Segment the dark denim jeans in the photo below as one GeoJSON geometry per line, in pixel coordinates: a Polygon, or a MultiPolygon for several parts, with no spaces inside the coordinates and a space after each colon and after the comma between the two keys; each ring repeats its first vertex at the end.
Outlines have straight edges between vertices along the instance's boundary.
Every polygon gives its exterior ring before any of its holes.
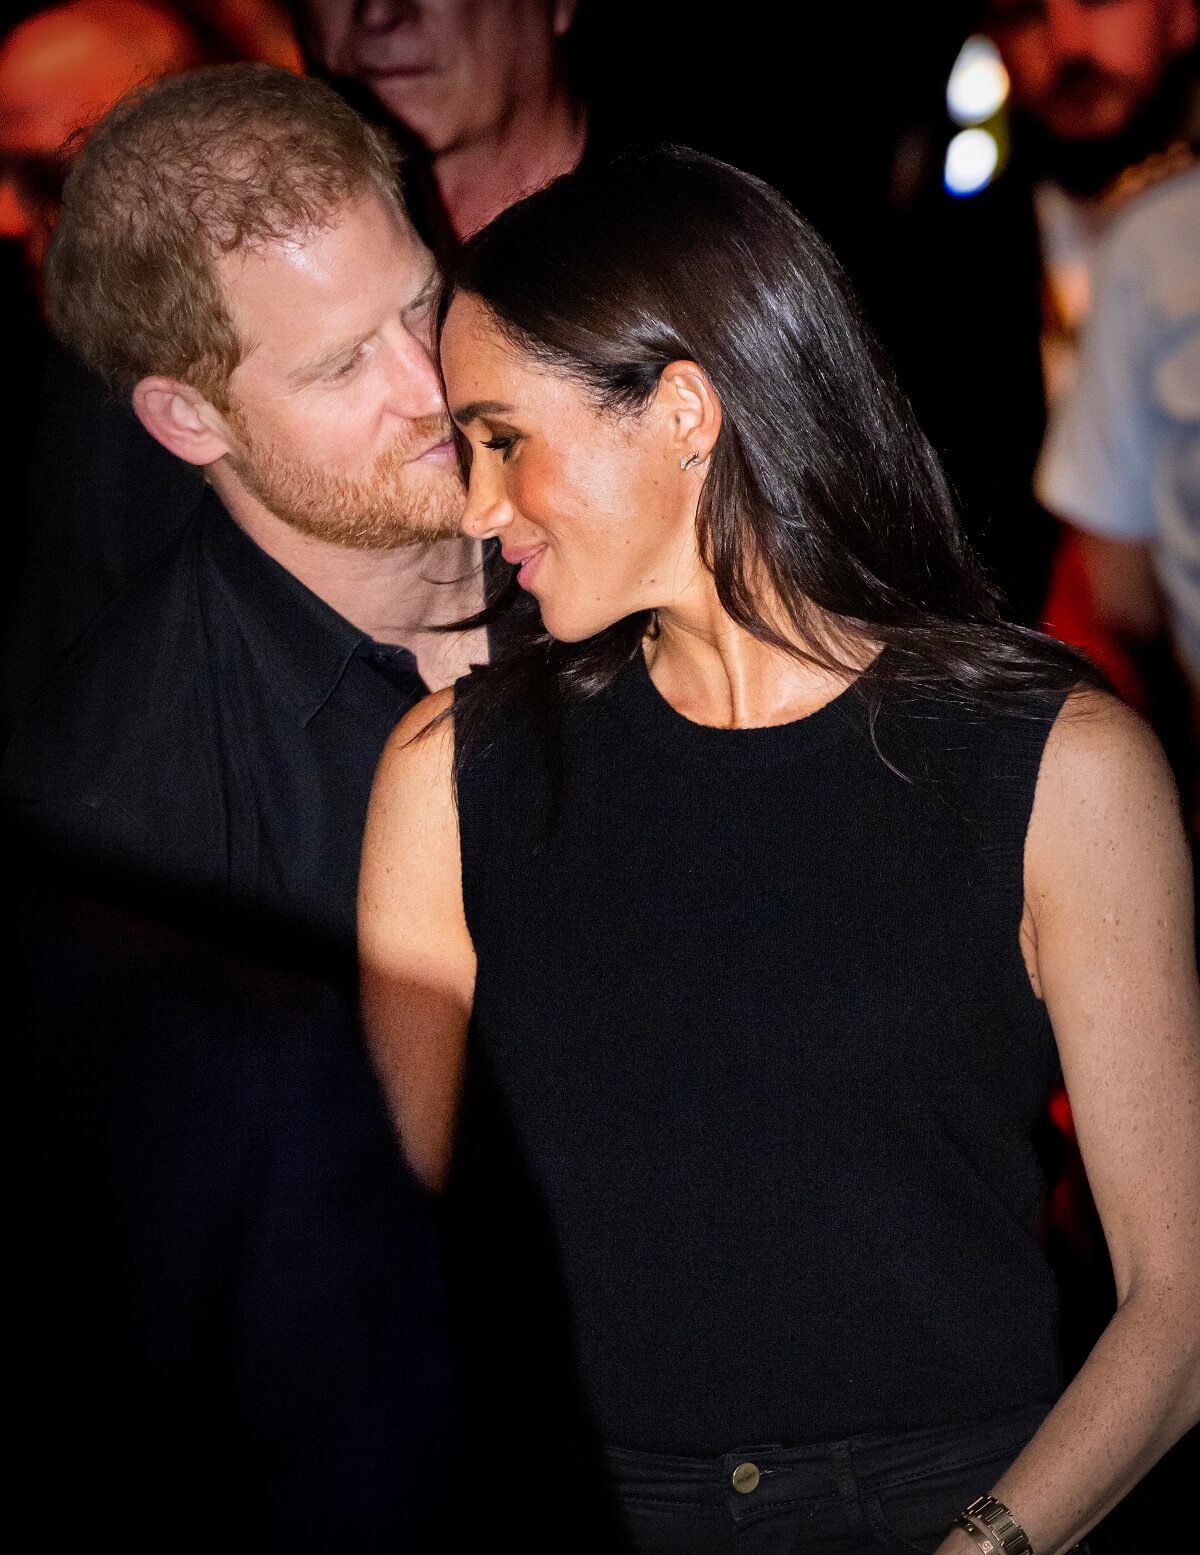
{"type": "Polygon", "coordinates": [[[1029,1440],[1050,1408],[1045,1404],[1012,1412],[982,1423],[901,1434],[872,1434],[800,1449],[746,1445],[713,1459],[691,1459],[612,1449],[607,1454],[609,1473],[635,1555],[878,1555],[928,1555],[944,1540],[954,1516],[991,1487],[1029,1440]]]}

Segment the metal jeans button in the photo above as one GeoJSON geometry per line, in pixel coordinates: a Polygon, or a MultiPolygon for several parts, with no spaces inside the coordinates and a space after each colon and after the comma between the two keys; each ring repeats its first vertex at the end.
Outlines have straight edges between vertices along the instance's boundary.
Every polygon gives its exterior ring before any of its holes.
{"type": "Polygon", "coordinates": [[[734,1469],[731,1479],[734,1490],[741,1494],[749,1494],[756,1490],[760,1482],[761,1477],[759,1468],[753,1462],[743,1462],[734,1469]]]}

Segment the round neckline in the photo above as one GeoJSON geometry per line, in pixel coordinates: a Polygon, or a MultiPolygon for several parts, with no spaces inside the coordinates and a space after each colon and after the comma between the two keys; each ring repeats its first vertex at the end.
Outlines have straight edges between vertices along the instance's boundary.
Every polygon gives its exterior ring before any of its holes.
{"type": "Polygon", "coordinates": [[[638,736],[685,757],[729,765],[763,766],[793,761],[865,725],[866,711],[860,689],[871,674],[877,659],[823,706],[795,720],[775,725],[723,728],[697,723],[676,710],[654,684],[644,652],[640,649],[610,687],[610,698],[619,716],[638,736]]]}

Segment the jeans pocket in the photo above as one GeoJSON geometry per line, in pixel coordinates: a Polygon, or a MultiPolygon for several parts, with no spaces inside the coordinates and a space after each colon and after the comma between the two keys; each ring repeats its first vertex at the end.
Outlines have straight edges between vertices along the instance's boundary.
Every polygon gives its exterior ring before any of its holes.
{"type": "Polygon", "coordinates": [[[897,1483],[876,1485],[861,1495],[861,1503],[867,1520],[882,1547],[898,1555],[902,1552],[931,1555],[946,1537],[954,1519],[978,1496],[986,1493],[1024,1447],[1026,1438],[949,1470],[941,1469],[922,1476],[908,1477],[897,1483]]]}
{"type": "Polygon", "coordinates": [[[910,1521],[904,1512],[897,1517],[879,1496],[870,1495],[862,1498],[862,1507],[875,1542],[876,1548],[890,1555],[932,1555],[947,1535],[951,1518],[939,1526],[939,1531],[932,1533],[927,1523],[906,1533],[899,1526],[910,1521]]]}

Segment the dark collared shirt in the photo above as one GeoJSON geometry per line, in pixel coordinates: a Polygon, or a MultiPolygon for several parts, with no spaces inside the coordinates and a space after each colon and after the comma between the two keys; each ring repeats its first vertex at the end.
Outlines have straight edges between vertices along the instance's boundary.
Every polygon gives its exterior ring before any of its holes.
{"type": "Polygon", "coordinates": [[[92,625],[9,743],[0,778],[5,805],[23,837],[136,893],[237,911],[339,950],[352,949],[359,854],[370,786],[384,744],[394,725],[425,691],[410,653],[378,645],[329,607],[244,535],[211,493],[187,530],[92,625]]]}

